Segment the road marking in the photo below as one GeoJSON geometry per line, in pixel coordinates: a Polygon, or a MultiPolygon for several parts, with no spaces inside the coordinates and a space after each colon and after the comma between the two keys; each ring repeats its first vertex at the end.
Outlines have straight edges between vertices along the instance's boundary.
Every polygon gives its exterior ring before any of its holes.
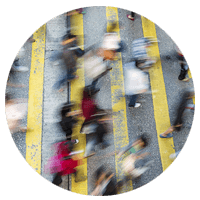
{"type": "MultiPolygon", "coordinates": [[[[78,104],[76,109],[81,109],[80,105],[82,97],[82,90],[85,85],[84,72],[84,62],[83,58],[80,58],[77,62],[78,65],[82,67],[83,68],[77,69],[76,75],[80,76],[79,77],[79,78],[71,82],[71,96],[70,94],[71,101],[75,101],[78,104]]],[[[74,34],[79,36],[78,39],[78,45],[80,46],[84,45],[83,28],[83,16],[82,14],[78,14],[70,17],[70,21],[71,27],[75,27],[70,31],[74,34]]],[[[86,145],[86,135],[82,134],[80,134],[80,129],[83,122],[84,121],[80,122],[79,120],[78,124],[73,130],[72,138],[80,140],[79,141],[79,143],[74,147],[77,147],[73,150],[84,150],[86,145]],[[78,137],[73,137],[73,135],[77,135],[78,133],[78,137]]],[[[75,177],[76,176],[72,175],[72,180],[71,191],[77,193],[86,195],[88,194],[87,179],[84,181],[79,182],[75,182],[75,177]]],[[[80,170],[83,176],[87,176],[87,159],[84,159],[84,164],[78,167],[77,166],[77,170],[80,170]]],[[[84,152],[80,155],[83,156],[84,152]]]]}
{"type": "MultiPolygon", "coordinates": [[[[167,98],[166,93],[165,86],[162,69],[161,61],[158,61],[153,68],[149,71],[150,77],[151,88],[152,92],[157,90],[159,92],[153,92],[152,95],[154,110],[154,116],[156,125],[157,135],[162,165],[163,171],[173,162],[169,159],[169,154],[175,153],[174,146],[173,138],[163,139],[158,136],[171,126],[170,123],[170,119],[169,115],[167,98]]],[[[141,17],[144,37],[152,37],[157,38],[155,26],[155,24],[149,20],[143,17],[141,17]]],[[[151,51],[148,52],[150,56],[155,56],[160,57],[159,51],[158,44],[156,44],[151,47],[151,51]]]]}
{"type": "MultiPolygon", "coordinates": [[[[111,94],[112,108],[113,112],[117,112],[118,113],[117,117],[113,121],[113,128],[114,140],[115,150],[119,150],[129,144],[128,130],[127,125],[126,104],[125,97],[119,98],[120,95],[124,95],[124,81],[122,63],[121,53],[119,53],[119,60],[113,62],[111,66],[114,68],[110,71],[111,85],[111,94]]],[[[113,7],[106,7],[107,25],[107,30],[108,30],[113,20],[118,22],[117,23],[117,27],[115,31],[118,33],[118,34],[120,38],[120,32],[118,20],[118,9],[113,7]]],[[[123,179],[124,174],[122,170],[122,161],[118,159],[117,158],[115,154],[115,161],[116,175],[117,181],[119,181],[123,179]]],[[[132,183],[130,179],[122,189],[122,193],[125,192],[133,190],[132,183]]]]}
{"type": "MultiPolygon", "coordinates": [[[[192,78],[192,77],[190,69],[188,71],[188,75],[191,80],[192,78]]],[[[193,96],[192,100],[193,98],[193,104],[195,104],[195,96],[193,96]]]]}
{"type": "Polygon", "coordinates": [[[33,37],[36,41],[32,44],[32,54],[30,74],[29,81],[29,89],[28,108],[27,123],[27,127],[32,128],[34,129],[30,132],[26,132],[26,160],[40,175],[41,173],[41,149],[42,127],[42,118],[43,96],[43,78],[44,68],[45,46],[46,24],[45,24],[37,30],[33,35],[33,37]]]}

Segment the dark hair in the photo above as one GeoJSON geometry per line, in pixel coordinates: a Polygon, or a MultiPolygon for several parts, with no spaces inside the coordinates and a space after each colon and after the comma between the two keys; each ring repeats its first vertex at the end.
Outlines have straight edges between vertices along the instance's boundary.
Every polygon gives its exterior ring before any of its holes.
{"type": "Polygon", "coordinates": [[[12,99],[12,95],[11,94],[7,92],[5,95],[5,100],[6,102],[12,99]]]}
{"type": "Polygon", "coordinates": [[[63,42],[64,41],[68,39],[75,38],[77,36],[70,33],[72,32],[68,31],[67,30],[67,34],[65,34],[62,38],[63,42]]]}
{"type": "Polygon", "coordinates": [[[142,140],[144,142],[144,146],[142,147],[144,147],[148,146],[149,142],[149,137],[147,133],[143,133],[142,135],[138,137],[138,140],[142,140]]]}
{"type": "Polygon", "coordinates": [[[70,112],[71,111],[71,107],[75,104],[71,103],[64,103],[61,108],[61,116],[64,117],[65,117],[66,113],[70,112]]]}
{"type": "Polygon", "coordinates": [[[139,59],[135,60],[135,64],[137,68],[138,67],[139,69],[139,65],[145,63],[146,61],[146,59],[139,59]]]}

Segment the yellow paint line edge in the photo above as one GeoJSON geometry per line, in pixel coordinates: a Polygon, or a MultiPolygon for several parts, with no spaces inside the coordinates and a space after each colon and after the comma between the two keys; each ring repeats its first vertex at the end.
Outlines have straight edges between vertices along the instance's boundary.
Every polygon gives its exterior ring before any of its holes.
{"type": "MultiPolygon", "coordinates": [[[[190,69],[188,71],[188,75],[191,80],[192,78],[192,77],[190,69]]],[[[195,96],[191,99],[193,99],[193,104],[195,104],[195,96]]]]}
{"type": "MultiPolygon", "coordinates": [[[[113,62],[111,67],[113,67],[113,68],[110,72],[111,84],[111,88],[112,108],[113,112],[117,112],[118,114],[116,118],[114,119],[113,124],[113,128],[114,140],[115,150],[119,150],[129,144],[128,130],[127,125],[126,104],[125,97],[124,97],[119,100],[118,97],[121,93],[122,96],[124,93],[124,82],[123,71],[121,53],[119,53],[118,58],[119,56],[119,60],[113,62]]],[[[108,31],[112,21],[113,20],[118,22],[118,9],[114,7],[106,7],[107,25],[107,29],[108,31]]],[[[122,170],[122,160],[119,160],[115,154],[115,161],[116,175],[117,181],[123,180],[124,174],[122,170]]],[[[133,190],[132,183],[130,179],[122,189],[122,193],[125,192],[133,190]]],[[[120,34],[119,23],[115,31],[118,33],[118,34],[120,38],[120,34]]]]}
{"type": "MultiPolygon", "coordinates": [[[[84,61],[81,57],[78,61],[78,65],[82,67],[83,68],[77,69],[76,75],[80,76],[79,77],[78,79],[72,81],[71,84],[71,88],[70,93],[71,91],[70,99],[78,104],[77,108],[75,109],[81,109],[80,105],[82,98],[82,90],[85,85],[84,72],[84,61]]],[[[70,17],[70,21],[71,27],[75,27],[71,30],[73,34],[78,35],[78,45],[82,46],[83,44],[84,46],[84,40],[83,33],[84,35],[83,28],[83,15],[81,14],[77,14],[79,15],[74,15],[70,17]]],[[[79,143],[75,145],[75,150],[84,150],[86,146],[86,135],[84,134],[80,134],[80,129],[83,122],[82,120],[82,122],[78,122],[78,124],[73,130],[72,139],[78,139],[79,143]],[[78,133],[78,136],[74,137],[73,135],[77,135],[78,133]]],[[[79,182],[75,182],[75,177],[73,173],[72,177],[71,186],[71,191],[77,193],[87,195],[88,193],[88,186],[87,179],[84,181],[79,182]]],[[[78,167],[77,166],[77,170],[80,170],[83,176],[87,176],[87,159],[84,159],[84,164],[78,167]]],[[[84,152],[80,155],[83,156],[84,152]]]]}
{"type": "Polygon", "coordinates": [[[40,175],[41,173],[41,150],[42,128],[42,119],[43,97],[43,79],[44,67],[45,47],[46,25],[45,23],[44,25],[39,28],[33,35],[33,37],[36,41],[32,44],[32,50],[31,65],[29,81],[29,88],[28,107],[27,122],[27,126],[28,128],[32,128],[34,130],[28,131],[27,130],[26,137],[26,160],[40,175]]]}
{"type": "MultiPolygon", "coordinates": [[[[169,115],[167,98],[163,74],[162,70],[162,66],[160,61],[158,61],[149,72],[150,76],[151,90],[154,91],[158,90],[157,91],[152,93],[153,104],[154,110],[154,115],[156,127],[158,141],[161,160],[163,171],[167,169],[167,168],[172,162],[169,158],[169,154],[175,153],[174,146],[173,138],[160,138],[159,135],[169,128],[171,126],[170,123],[170,119],[169,115]]],[[[155,24],[149,20],[143,17],[141,17],[144,37],[152,37],[157,38],[155,24]]],[[[151,47],[151,51],[148,52],[150,56],[155,56],[160,57],[159,51],[158,44],[156,44],[151,47]]]]}

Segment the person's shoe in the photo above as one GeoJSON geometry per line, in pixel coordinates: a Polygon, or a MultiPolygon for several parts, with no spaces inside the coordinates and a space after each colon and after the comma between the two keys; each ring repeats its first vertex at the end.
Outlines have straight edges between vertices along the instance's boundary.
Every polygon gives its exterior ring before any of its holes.
{"type": "Polygon", "coordinates": [[[172,135],[174,134],[170,133],[168,134],[166,135],[168,136],[162,136],[164,135],[160,134],[160,138],[170,138],[174,136],[172,135]]]}
{"type": "Polygon", "coordinates": [[[80,143],[79,142],[79,140],[77,139],[75,139],[75,143],[74,144],[80,143]]]}
{"type": "Polygon", "coordinates": [[[171,154],[169,157],[171,160],[175,160],[181,152],[181,150],[180,150],[176,152],[171,154]]]}
{"type": "Polygon", "coordinates": [[[136,108],[141,106],[141,103],[136,103],[134,107],[136,108]]]}
{"type": "Polygon", "coordinates": [[[133,19],[135,18],[131,17],[131,15],[127,15],[127,18],[133,21],[135,20],[133,19]]]}
{"type": "Polygon", "coordinates": [[[189,78],[185,78],[181,81],[187,82],[191,79],[189,78]]]}
{"type": "Polygon", "coordinates": [[[132,107],[136,108],[141,106],[141,103],[135,103],[135,105],[134,106],[129,104],[129,105],[127,106],[132,107]]]}

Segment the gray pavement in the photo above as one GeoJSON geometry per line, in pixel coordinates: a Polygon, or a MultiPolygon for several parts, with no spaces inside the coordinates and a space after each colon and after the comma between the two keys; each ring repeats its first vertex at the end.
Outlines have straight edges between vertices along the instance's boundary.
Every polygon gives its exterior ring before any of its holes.
{"type": "MultiPolygon", "coordinates": [[[[67,101],[69,93],[67,89],[62,93],[55,92],[52,88],[59,76],[65,73],[65,68],[62,62],[51,62],[49,59],[53,52],[61,49],[60,38],[65,34],[69,24],[66,23],[66,19],[63,14],[47,22],[46,39],[45,64],[44,69],[44,82],[43,105],[42,149],[42,171],[41,175],[49,181],[53,181],[53,175],[48,175],[43,172],[43,168],[48,159],[53,154],[50,150],[50,146],[57,141],[65,139],[65,136],[56,123],[58,122],[60,117],[58,112],[61,104],[67,101]]],[[[127,121],[129,140],[130,141],[143,132],[147,132],[151,137],[151,143],[147,150],[151,152],[151,157],[154,161],[152,168],[144,174],[139,182],[133,182],[133,188],[135,189],[149,182],[162,173],[162,167],[160,157],[155,124],[152,98],[151,94],[139,95],[138,102],[142,103],[141,107],[135,109],[127,107],[127,121]]],[[[174,52],[175,43],[160,27],[156,26],[157,37],[159,41],[159,49],[162,61],[162,66],[167,96],[170,120],[172,124],[175,117],[175,110],[182,90],[193,86],[192,80],[188,83],[179,81],[178,76],[180,71],[180,67],[176,59],[172,55],[170,60],[165,59],[165,56],[174,52]]],[[[90,7],[85,8],[86,14],[83,15],[84,33],[84,42],[86,47],[101,41],[106,28],[106,12],[105,7],[90,7]]],[[[144,36],[143,35],[140,15],[136,16],[134,23],[126,17],[130,12],[122,9],[118,9],[119,16],[119,20],[122,24],[123,28],[120,32],[121,39],[126,43],[126,49],[122,54],[122,61],[123,65],[131,59],[131,44],[133,40],[144,36]]],[[[94,188],[94,171],[101,165],[107,165],[111,171],[115,172],[115,156],[104,158],[104,155],[114,151],[114,142],[111,124],[110,133],[106,137],[110,144],[108,148],[101,150],[97,147],[96,150],[96,155],[88,159],[88,194],[90,194],[94,188]]],[[[97,99],[99,106],[105,109],[111,109],[111,97],[110,76],[109,73],[98,81],[98,85],[101,89],[97,95],[97,99]]],[[[174,143],[176,151],[180,150],[184,145],[192,124],[193,114],[191,111],[185,120],[186,124],[181,131],[174,135],[174,143]]],[[[25,138],[25,134],[21,133],[17,133],[12,136],[21,154],[25,157],[26,149],[25,138]]],[[[31,43],[25,43],[26,55],[20,60],[22,64],[30,68],[31,60],[31,43]]],[[[7,87],[7,90],[14,93],[15,97],[19,97],[28,98],[28,87],[22,88],[13,88],[7,87]]],[[[29,72],[22,73],[16,73],[16,77],[15,81],[28,85],[29,76],[29,72]]],[[[67,177],[61,187],[67,189],[68,186],[67,177]]],[[[86,79],[86,85],[90,84],[91,80],[86,79]]],[[[126,98],[126,105],[128,105],[129,100],[126,98]]],[[[91,137],[87,136],[87,142],[91,137]]]]}

